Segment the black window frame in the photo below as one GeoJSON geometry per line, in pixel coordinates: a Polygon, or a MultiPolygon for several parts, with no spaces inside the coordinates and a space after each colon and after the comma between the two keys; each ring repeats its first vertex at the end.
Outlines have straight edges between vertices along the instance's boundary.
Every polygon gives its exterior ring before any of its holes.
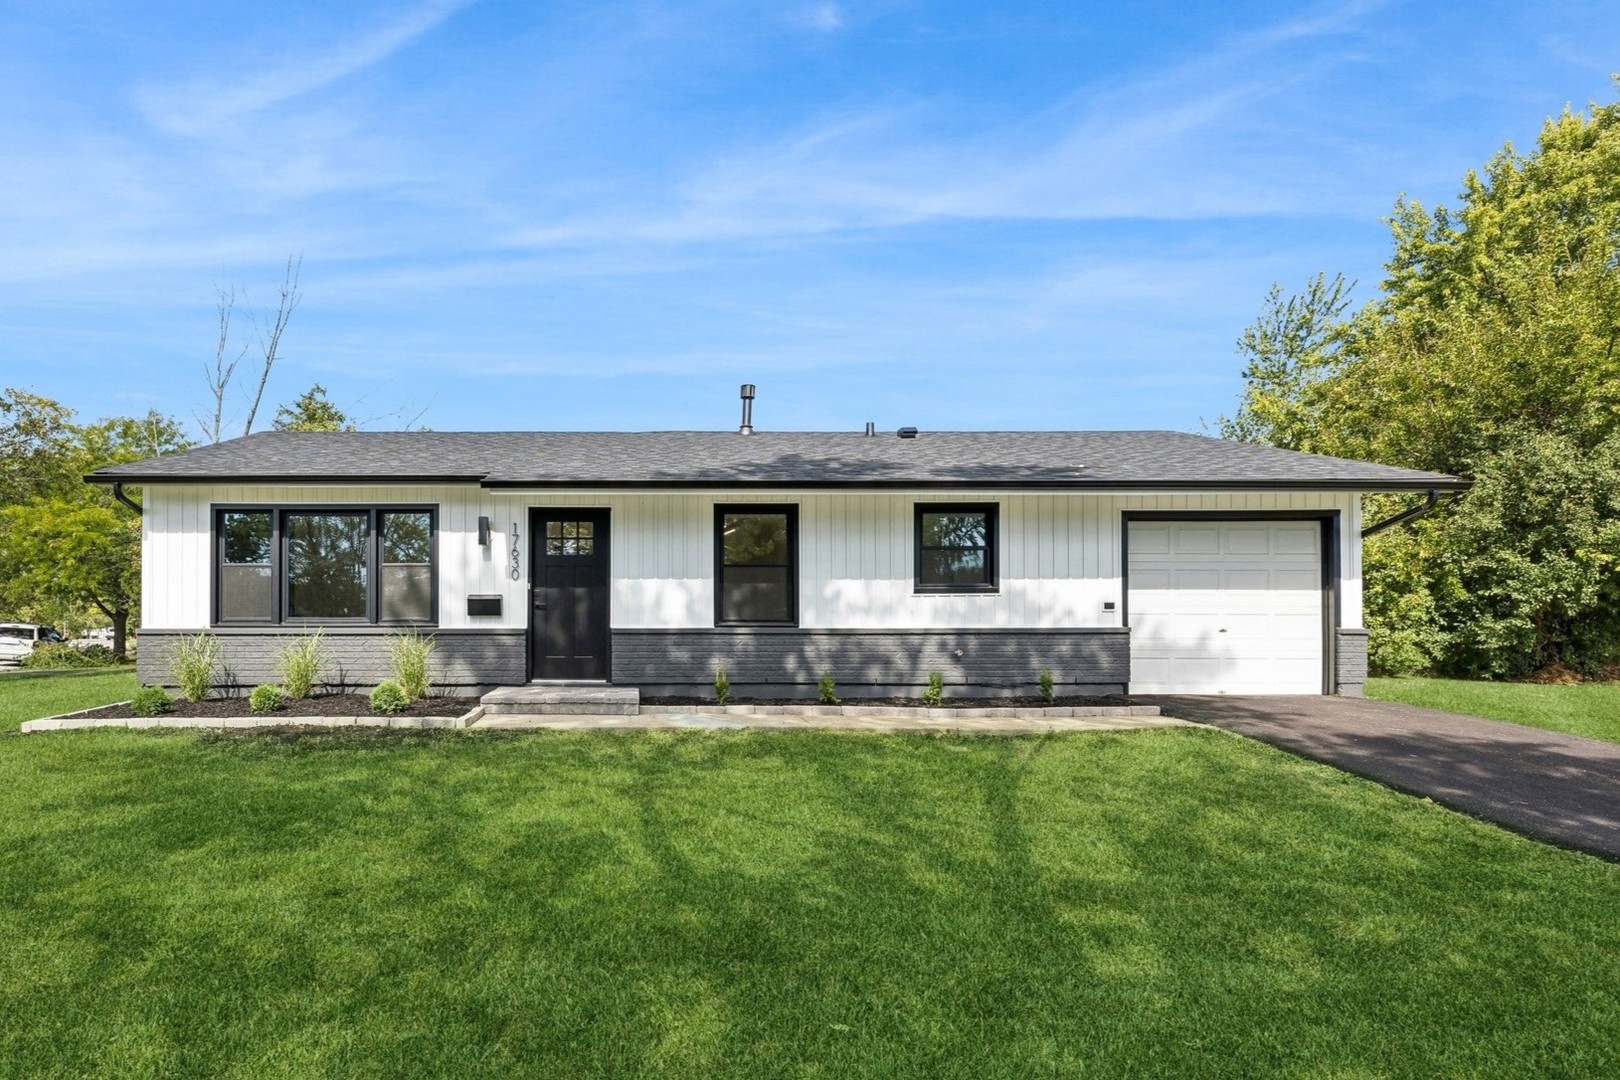
{"type": "Polygon", "coordinates": [[[745,503],[741,504],[715,504],[713,517],[714,569],[714,626],[798,627],[799,623],[799,535],[797,503],[745,503]],[[726,514],[785,515],[787,524],[788,566],[788,599],[789,617],[784,620],[749,620],[727,619],[723,617],[725,556],[724,547],[724,522],[726,514]]]}
{"type": "Polygon", "coordinates": [[[964,594],[991,595],[999,593],[999,556],[1001,545],[999,503],[915,503],[914,508],[913,565],[915,594],[964,594]],[[985,515],[986,527],[985,561],[987,581],[967,584],[928,582],[923,581],[923,517],[929,513],[979,513],[985,515]]]}
{"type": "Polygon", "coordinates": [[[431,627],[439,624],[440,545],[439,540],[439,505],[407,503],[328,504],[218,504],[211,507],[212,561],[210,611],[212,626],[408,626],[431,627]],[[367,616],[298,618],[288,616],[287,536],[286,517],[290,514],[364,514],[367,518],[367,616]],[[429,519],[430,615],[426,620],[386,620],[381,618],[382,515],[396,513],[425,513],[429,519]],[[221,580],[225,547],[224,515],[230,513],[269,513],[271,521],[271,612],[267,618],[224,619],[221,612],[221,580]]]}

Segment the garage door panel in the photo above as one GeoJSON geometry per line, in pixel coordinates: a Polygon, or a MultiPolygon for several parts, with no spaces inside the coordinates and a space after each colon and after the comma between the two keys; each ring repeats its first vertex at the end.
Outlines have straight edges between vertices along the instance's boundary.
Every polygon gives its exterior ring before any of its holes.
{"type": "Polygon", "coordinates": [[[1270,553],[1271,539],[1270,529],[1265,527],[1253,528],[1229,527],[1226,531],[1225,551],[1231,554],[1257,554],[1262,555],[1270,553]]]}
{"type": "Polygon", "coordinates": [[[1276,555],[1299,554],[1317,554],[1319,550],[1320,527],[1313,523],[1306,526],[1276,526],[1271,531],[1271,553],[1276,555]]]}
{"type": "Polygon", "coordinates": [[[1218,528],[1198,527],[1172,527],[1170,531],[1171,549],[1176,554],[1219,554],[1221,547],[1221,532],[1218,528]]]}
{"type": "Polygon", "coordinates": [[[1132,528],[1129,541],[1133,549],[1143,554],[1165,554],[1170,552],[1170,533],[1168,528],[1161,526],[1142,525],[1132,528]]]}
{"type": "Polygon", "coordinates": [[[1137,526],[1131,526],[1128,562],[1133,692],[1244,693],[1320,693],[1322,688],[1323,656],[1320,526],[1315,522],[1266,524],[1201,522],[1185,524],[1169,522],[1142,528],[1154,538],[1148,545],[1138,544],[1137,526]]]}

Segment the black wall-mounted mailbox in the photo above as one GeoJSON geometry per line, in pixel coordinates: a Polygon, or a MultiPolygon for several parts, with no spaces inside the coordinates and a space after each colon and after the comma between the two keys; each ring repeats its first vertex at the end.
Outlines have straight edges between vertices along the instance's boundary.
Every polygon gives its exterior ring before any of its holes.
{"type": "Polygon", "coordinates": [[[500,616],[502,612],[502,597],[498,595],[469,595],[467,602],[467,612],[469,616],[500,616]]]}

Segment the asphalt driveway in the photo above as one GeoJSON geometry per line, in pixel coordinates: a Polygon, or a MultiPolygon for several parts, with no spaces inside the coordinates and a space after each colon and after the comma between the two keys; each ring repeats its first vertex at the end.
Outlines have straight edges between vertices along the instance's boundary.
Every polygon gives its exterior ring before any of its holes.
{"type": "Polygon", "coordinates": [[[1389,702],[1320,696],[1302,697],[1151,696],[1132,699],[1160,705],[1166,715],[1210,724],[1377,781],[1536,838],[1620,862],[1620,744],[1389,702]]]}

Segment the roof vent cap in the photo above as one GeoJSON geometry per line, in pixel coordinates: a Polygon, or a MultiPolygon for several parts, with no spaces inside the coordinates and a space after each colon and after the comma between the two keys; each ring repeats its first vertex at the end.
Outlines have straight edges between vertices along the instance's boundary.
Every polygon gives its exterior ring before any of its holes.
{"type": "Polygon", "coordinates": [[[917,427],[907,426],[900,428],[897,432],[897,436],[902,439],[916,439],[919,433],[917,427]]]}
{"type": "Polygon", "coordinates": [[[871,421],[867,421],[865,424],[864,435],[868,437],[875,436],[876,432],[875,422],[871,421]]]}

